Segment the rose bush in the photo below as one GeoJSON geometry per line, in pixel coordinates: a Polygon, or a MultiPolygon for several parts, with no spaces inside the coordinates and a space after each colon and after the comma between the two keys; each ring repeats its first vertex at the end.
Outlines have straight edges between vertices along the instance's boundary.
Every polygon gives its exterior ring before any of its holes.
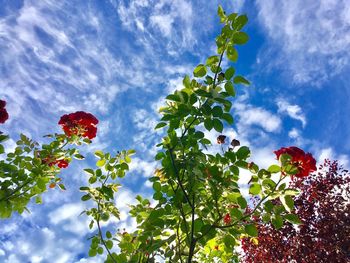
{"type": "MultiPolygon", "coordinates": [[[[242,30],[248,20],[247,16],[235,13],[227,14],[219,5],[218,14],[223,25],[221,32],[216,39],[217,53],[209,57],[206,62],[195,67],[192,77],[186,75],[183,80],[183,87],[166,97],[165,104],[160,110],[161,118],[155,129],[162,129],[162,139],[157,146],[159,150],[155,157],[161,167],[150,178],[154,192],[152,201],[139,196],[135,197],[138,203],[130,207],[130,215],[137,223],[136,230],[114,231],[112,227],[103,228],[101,222],[108,222],[112,217],[119,218],[119,212],[115,194],[120,187],[119,178],[124,177],[129,169],[133,150],[121,151],[114,155],[99,150],[95,152],[96,167],[83,169],[89,177],[86,185],[79,188],[84,194],[81,199],[89,202],[90,207],[82,212],[91,218],[89,228],[95,228],[88,254],[92,257],[106,252],[106,262],[229,262],[237,261],[239,255],[236,250],[244,237],[257,238],[258,230],[256,219],[264,215],[267,221],[278,226],[286,222],[298,223],[297,216],[292,213],[294,206],[292,196],[298,193],[293,187],[287,188],[283,182],[288,176],[297,177],[305,177],[316,168],[312,156],[295,147],[283,148],[276,152],[280,164],[273,164],[266,169],[258,167],[251,159],[251,152],[248,146],[242,146],[236,138],[232,139],[230,145],[226,145],[227,136],[223,134],[224,125],[233,125],[234,120],[231,111],[236,86],[249,85],[249,81],[237,73],[231,63],[222,63],[226,58],[233,63],[238,59],[237,45],[245,44],[250,37],[242,30]],[[252,203],[243,195],[239,181],[243,170],[248,171],[250,179],[247,185],[250,194],[257,202],[252,203]],[[219,135],[217,139],[220,149],[215,148],[207,136],[213,128],[219,135]],[[229,65],[225,70],[222,65],[229,65]]],[[[0,218],[7,218],[15,211],[21,213],[25,210],[30,199],[35,197],[37,203],[41,203],[40,195],[48,189],[57,186],[64,190],[59,174],[61,168],[66,168],[73,158],[83,159],[76,148],[66,148],[67,145],[81,145],[96,137],[98,120],[90,113],[80,111],[62,116],[58,123],[62,127],[64,134],[47,135],[52,141],[47,144],[40,145],[22,134],[14,153],[7,153],[6,158],[0,162],[0,218]]],[[[3,136],[1,142],[7,137],[3,136]]]]}

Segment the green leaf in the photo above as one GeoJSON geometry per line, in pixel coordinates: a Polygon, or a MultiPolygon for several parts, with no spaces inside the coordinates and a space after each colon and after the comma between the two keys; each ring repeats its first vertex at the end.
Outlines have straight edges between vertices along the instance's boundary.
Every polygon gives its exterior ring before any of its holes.
{"type": "Polygon", "coordinates": [[[155,127],[155,129],[158,129],[163,127],[167,125],[167,123],[163,122],[158,123],[155,127]]]}
{"type": "Polygon", "coordinates": [[[249,193],[253,195],[257,195],[261,192],[262,188],[260,184],[258,183],[253,183],[250,185],[249,192],[249,193]]]}
{"type": "Polygon", "coordinates": [[[241,76],[236,76],[234,79],[234,83],[237,84],[251,85],[250,84],[250,82],[243,77],[241,76]]]}
{"type": "Polygon", "coordinates": [[[88,169],[84,169],[84,172],[88,173],[86,174],[94,175],[95,174],[93,169],[86,168],[88,169]]]}
{"type": "Polygon", "coordinates": [[[65,184],[58,184],[58,187],[62,190],[66,190],[65,186],[63,185],[65,184]]]}
{"type": "Polygon", "coordinates": [[[283,220],[281,216],[279,215],[275,215],[272,219],[271,221],[273,226],[278,230],[279,229],[283,226],[283,220]]]}
{"type": "Polygon", "coordinates": [[[177,95],[173,94],[171,94],[167,96],[166,99],[167,100],[176,101],[177,102],[181,102],[181,98],[177,95]]]}
{"type": "Polygon", "coordinates": [[[74,158],[78,160],[82,160],[86,158],[82,155],[80,154],[76,154],[75,153],[74,158]]]}
{"type": "Polygon", "coordinates": [[[204,138],[200,140],[200,143],[204,144],[208,145],[206,144],[211,144],[211,141],[205,138],[204,138]]]}
{"type": "Polygon", "coordinates": [[[288,214],[283,217],[289,222],[293,224],[297,224],[298,225],[302,223],[298,217],[297,215],[293,214],[288,214]]]}
{"type": "Polygon", "coordinates": [[[209,132],[213,127],[213,121],[210,119],[205,119],[204,122],[204,126],[209,132]]]}
{"type": "Polygon", "coordinates": [[[217,13],[220,18],[220,22],[223,23],[225,22],[226,17],[225,12],[220,4],[218,7],[218,9],[217,13]]]}
{"type": "Polygon", "coordinates": [[[250,150],[247,146],[243,146],[241,147],[240,147],[236,153],[237,159],[242,160],[246,160],[250,155],[250,150]]]}
{"type": "Polygon", "coordinates": [[[288,188],[286,189],[285,189],[283,193],[286,195],[293,196],[298,195],[299,193],[299,191],[295,189],[288,188]]]}
{"type": "Polygon", "coordinates": [[[97,249],[97,253],[101,255],[102,253],[103,255],[103,247],[100,247],[97,249]]]}
{"type": "Polygon", "coordinates": [[[212,115],[215,117],[221,117],[223,113],[222,108],[219,106],[215,106],[212,110],[212,115]]]}
{"type": "Polygon", "coordinates": [[[230,235],[225,235],[223,240],[226,247],[229,248],[235,248],[236,244],[236,242],[234,238],[230,235]]]}
{"type": "Polygon", "coordinates": [[[216,65],[219,61],[219,60],[218,56],[213,56],[209,57],[206,61],[206,65],[210,66],[212,65],[216,65]]]}
{"type": "Polygon", "coordinates": [[[268,190],[273,190],[276,185],[276,184],[272,179],[268,178],[264,179],[262,184],[264,187],[265,188],[270,189],[268,190]]]}
{"type": "Polygon", "coordinates": [[[229,46],[227,49],[226,53],[229,60],[234,61],[232,62],[236,62],[238,58],[238,53],[236,49],[232,46],[229,46]]]}
{"type": "Polygon", "coordinates": [[[97,177],[95,176],[91,176],[88,181],[89,181],[90,184],[94,184],[97,180],[97,177]]]}
{"type": "Polygon", "coordinates": [[[105,157],[104,156],[104,154],[101,150],[97,150],[96,152],[95,150],[95,156],[101,158],[105,157]]]}
{"type": "Polygon", "coordinates": [[[87,194],[81,197],[82,202],[83,201],[86,201],[92,198],[91,197],[89,194],[87,194]]]}
{"type": "Polygon", "coordinates": [[[35,201],[37,204],[42,204],[42,198],[39,194],[39,196],[36,196],[35,201]]]}
{"type": "Polygon", "coordinates": [[[237,30],[237,31],[241,30],[248,21],[248,17],[245,15],[241,15],[237,17],[236,18],[232,25],[233,29],[237,30]]]}
{"type": "Polygon", "coordinates": [[[90,256],[88,257],[93,257],[97,255],[97,250],[95,249],[90,249],[88,255],[90,256]]]}
{"type": "Polygon", "coordinates": [[[268,202],[267,200],[264,204],[264,208],[269,214],[271,212],[274,206],[272,202],[268,200],[268,202]]]}
{"type": "Polygon", "coordinates": [[[4,150],[4,146],[0,144],[0,154],[4,153],[5,151],[4,150]]]}
{"type": "Polygon", "coordinates": [[[223,126],[222,122],[218,119],[214,118],[212,122],[213,122],[213,126],[216,131],[221,133],[223,130],[223,126]]]}
{"type": "Polygon", "coordinates": [[[291,212],[294,208],[294,201],[292,197],[288,195],[284,195],[286,196],[282,196],[281,195],[280,200],[284,207],[288,212],[291,212]]]}
{"type": "Polygon", "coordinates": [[[235,69],[233,67],[229,67],[225,72],[225,76],[226,80],[230,80],[234,75],[235,73],[235,69]]]}
{"type": "Polygon", "coordinates": [[[207,72],[206,68],[203,64],[199,64],[194,70],[193,73],[195,77],[201,77],[205,76],[207,72]]]}
{"type": "Polygon", "coordinates": [[[249,236],[256,237],[258,236],[258,231],[255,225],[254,224],[250,224],[245,226],[245,231],[249,236]]]}
{"type": "Polygon", "coordinates": [[[235,95],[235,90],[233,85],[231,81],[227,81],[229,82],[226,82],[225,87],[226,92],[231,96],[234,97],[235,95]]]}
{"type": "Polygon", "coordinates": [[[161,184],[158,182],[154,182],[153,187],[153,189],[157,192],[161,191],[161,184]]]}
{"type": "Polygon", "coordinates": [[[222,118],[223,119],[229,124],[232,125],[234,122],[234,120],[231,114],[227,113],[223,113],[222,118]]]}
{"type": "Polygon", "coordinates": [[[105,159],[102,159],[96,162],[96,166],[101,167],[105,165],[106,161],[105,159]]]}
{"type": "Polygon", "coordinates": [[[125,162],[127,163],[131,163],[131,159],[130,156],[125,156],[125,162]]]}
{"type": "Polygon", "coordinates": [[[127,151],[127,154],[130,156],[134,155],[136,152],[136,151],[137,150],[131,149],[127,151]]]}
{"type": "Polygon", "coordinates": [[[246,33],[242,32],[235,32],[232,37],[232,41],[233,40],[235,44],[241,45],[246,43],[247,41],[248,43],[249,37],[246,33]]]}
{"type": "Polygon", "coordinates": [[[108,239],[112,238],[112,235],[110,231],[108,231],[106,232],[106,236],[108,239]]]}
{"type": "Polygon", "coordinates": [[[188,75],[186,75],[183,80],[183,85],[186,87],[184,88],[190,89],[191,87],[191,81],[188,75]]]}
{"type": "Polygon", "coordinates": [[[271,165],[268,169],[269,172],[272,173],[277,173],[281,171],[281,167],[277,165],[271,165]]]}

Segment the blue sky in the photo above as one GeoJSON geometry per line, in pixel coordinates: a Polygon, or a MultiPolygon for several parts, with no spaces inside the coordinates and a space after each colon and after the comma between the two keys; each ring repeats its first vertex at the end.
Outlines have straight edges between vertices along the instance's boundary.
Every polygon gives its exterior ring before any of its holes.
{"type": "MultiPolygon", "coordinates": [[[[156,150],[154,144],[160,140],[162,134],[152,131],[158,119],[157,110],[168,93],[180,87],[183,76],[192,72],[193,68],[215,52],[214,37],[218,34],[219,22],[216,13],[218,2],[229,12],[236,11],[246,13],[250,19],[246,31],[250,36],[249,44],[239,47],[239,61],[235,66],[237,72],[247,77],[253,84],[249,87],[237,87],[239,96],[235,99],[232,112],[237,124],[225,128],[225,134],[235,137],[253,149],[252,161],[265,166],[275,161],[272,151],[282,146],[295,145],[311,152],[319,161],[326,157],[341,160],[347,167],[350,153],[350,126],[348,119],[350,108],[350,52],[350,3],[346,0],[265,0],[247,1],[161,0],[157,1],[145,0],[56,1],[52,0],[0,0],[0,98],[7,101],[10,120],[0,128],[14,138],[6,143],[10,150],[21,131],[39,141],[43,141],[42,134],[60,131],[57,122],[61,115],[78,110],[90,111],[100,119],[98,136],[90,147],[81,150],[87,155],[87,161],[73,164],[63,175],[68,191],[51,190],[43,196],[44,205],[30,205],[31,214],[25,214],[0,222],[0,262],[100,262],[85,258],[88,244],[85,240],[91,235],[86,217],[78,215],[85,205],[80,202],[79,186],[86,183],[86,177],[80,170],[94,164],[93,156],[86,153],[99,149],[115,152],[121,149],[135,148],[138,152],[130,174],[122,181],[125,186],[121,191],[116,204],[122,211],[122,222],[112,223],[108,227],[130,229],[135,225],[127,216],[127,203],[132,203],[136,193],[150,195],[151,190],[145,181],[158,165],[152,160],[156,150]]],[[[212,132],[207,136],[214,140],[218,134],[212,132]]]]}

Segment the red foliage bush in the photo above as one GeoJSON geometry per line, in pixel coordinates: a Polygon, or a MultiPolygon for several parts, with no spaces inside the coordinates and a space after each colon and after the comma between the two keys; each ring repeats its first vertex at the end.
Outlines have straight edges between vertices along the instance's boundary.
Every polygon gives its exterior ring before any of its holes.
{"type": "Polygon", "coordinates": [[[321,263],[341,263],[350,262],[350,173],[339,165],[337,161],[333,161],[325,160],[324,164],[319,167],[319,172],[310,176],[306,179],[302,178],[294,178],[290,184],[299,188],[302,193],[294,198],[296,208],[295,212],[299,217],[302,224],[296,227],[289,223],[285,224],[281,229],[277,230],[270,224],[265,224],[259,219],[257,220],[259,232],[258,241],[258,245],[253,244],[248,238],[242,240],[242,248],[244,252],[242,256],[242,262],[253,263],[257,262],[262,263],[274,262],[321,263]]]}

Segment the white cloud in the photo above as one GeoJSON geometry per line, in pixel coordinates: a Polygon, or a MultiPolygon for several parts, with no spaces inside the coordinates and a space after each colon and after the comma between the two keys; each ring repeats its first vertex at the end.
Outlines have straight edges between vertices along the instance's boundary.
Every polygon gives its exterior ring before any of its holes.
{"type": "Polygon", "coordinates": [[[332,148],[324,148],[317,151],[317,155],[315,156],[318,156],[317,161],[318,164],[322,164],[325,159],[336,160],[340,161],[339,162],[339,164],[343,165],[344,167],[348,167],[350,163],[349,162],[349,156],[345,154],[336,154],[332,148]]]}
{"type": "Polygon", "coordinates": [[[301,122],[303,127],[307,124],[305,115],[302,110],[300,106],[290,104],[290,103],[283,99],[278,99],[277,102],[278,110],[280,113],[284,113],[291,117],[292,118],[300,121],[301,122]]]}
{"type": "Polygon", "coordinates": [[[137,173],[142,174],[143,177],[148,177],[152,176],[157,166],[157,162],[153,161],[145,161],[140,159],[136,157],[137,158],[133,158],[133,159],[129,166],[130,168],[130,173],[136,172],[137,173]]]}
{"type": "Polygon", "coordinates": [[[258,126],[262,128],[268,132],[278,132],[281,127],[281,119],[276,115],[260,107],[255,107],[251,105],[242,103],[236,103],[234,106],[235,109],[240,118],[238,126],[244,126],[242,130],[246,129],[246,126],[258,126]]]}
{"type": "Polygon", "coordinates": [[[267,48],[264,48],[263,61],[273,61],[264,63],[264,68],[268,63],[282,69],[297,83],[309,83],[318,85],[333,76],[343,71],[349,66],[350,56],[348,51],[350,48],[350,2],[346,0],[321,0],[317,1],[309,0],[296,0],[290,1],[268,0],[258,0],[257,5],[259,12],[259,19],[272,43],[267,53],[267,48]]]}

